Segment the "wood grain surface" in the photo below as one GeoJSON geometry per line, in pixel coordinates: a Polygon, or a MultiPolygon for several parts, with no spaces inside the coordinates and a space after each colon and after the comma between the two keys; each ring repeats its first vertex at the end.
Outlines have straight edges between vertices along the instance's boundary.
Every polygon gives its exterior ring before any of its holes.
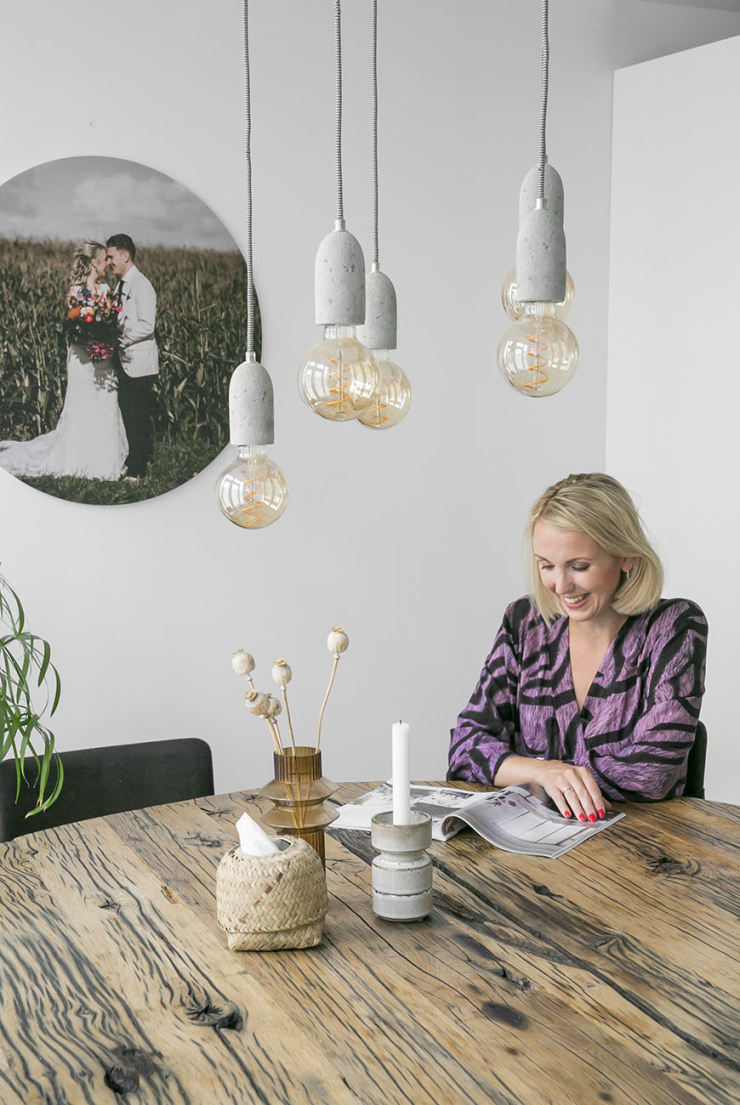
{"type": "MultiPolygon", "coordinates": [[[[103,818],[28,836],[0,848],[0,1104],[9,1105],[133,1103],[371,1105],[466,1103],[581,1105],[736,1105],[740,1097],[740,819],[737,808],[693,799],[625,807],[626,819],[558,860],[517,856],[494,849],[470,831],[430,848],[435,868],[435,909],[430,919],[410,926],[382,921],[372,915],[370,865],[373,854],[368,834],[340,830],[327,836],[328,922],[323,944],[313,950],[264,953],[229,953],[215,917],[215,873],[220,858],[235,842],[234,822],[243,810],[259,808],[257,794],[237,793],[103,818]]],[[[342,803],[372,784],[346,784],[334,797],[342,803]]]]}

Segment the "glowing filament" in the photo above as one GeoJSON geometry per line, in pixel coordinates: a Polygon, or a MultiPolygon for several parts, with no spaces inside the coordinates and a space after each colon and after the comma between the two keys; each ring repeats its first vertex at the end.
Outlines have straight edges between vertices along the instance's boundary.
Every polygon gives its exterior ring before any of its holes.
{"type": "Polygon", "coordinates": [[[377,394],[377,401],[375,405],[371,407],[365,420],[366,423],[370,422],[373,426],[378,427],[382,425],[388,421],[388,416],[382,413],[388,408],[388,391],[385,387],[377,394]]]}
{"type": "Polygon", "coordinates": [[[243,528],[258,526],[264,519],[264,503],[261,496],[261,489],[259,477],[255,476],[245,479],[242,500],[246,505],[242,509],[242,514],[247,516],[243,528]]]}
{"type": "Polygon", "coordinates": [[[346,391],[346,387],[351,371],[349,367],[342,361],[332,357],[330,359],[331,363],[339,367],[333,372],[329,373],[330,380],[336,380],[338,386],[329,386],[329,393],[338,397],[328,402],[328,407],[337,407],[340,413],[345,413],[348,396],[346,391]]]}
{"type": "Polygon", "coordinates": [[[532,363],[527,365],[527,370],[536,374],[534,378],[525,382],[525,388],[538,388],[547,382],[550,376],[543,370],[547,364],[547,343],[542,340],[542,334],[538,327],[538,332],[533,336],[527,334],[527,341],[534,343],[534,348],[526,351],[525,356],[532,359],[532,363]]]}

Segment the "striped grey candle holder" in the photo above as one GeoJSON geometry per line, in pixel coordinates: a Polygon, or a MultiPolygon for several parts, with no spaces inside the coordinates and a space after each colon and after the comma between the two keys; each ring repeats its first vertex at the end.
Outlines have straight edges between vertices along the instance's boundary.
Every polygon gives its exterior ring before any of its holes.
{"type": "Polygon", "coordinates": [[[408,922],[420,920],[429,915],[433,906],[432,877],[433,869],[431,859],[426,852],[432,840],[432,827],[430,815],[411,810],[411,823],[403,825],[394,824],[392,811],[374,815],[371,824],[371,838],[373,847],[380,853],[372,862],[373,912],[384,920],[408,922]]]}

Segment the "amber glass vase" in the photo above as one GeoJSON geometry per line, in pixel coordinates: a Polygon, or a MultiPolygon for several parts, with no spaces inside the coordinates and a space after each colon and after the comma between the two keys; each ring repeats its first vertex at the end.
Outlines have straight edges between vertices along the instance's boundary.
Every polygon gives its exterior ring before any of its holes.
{"type": "Polygon", "coordinates": [[[336,790],[336,785],[322,776],[321,753],[310,747],[297,746],[294,753],[292,748],[273,754],[275,778],[260,789],[260,794],[272,802],[273,806],[262,815],[262,822],[277,834],[300,837],[308,842],[317,852],[325,865],[324,829],[335,820],[338,814],[324,805],[325,800],[336,790]]]}

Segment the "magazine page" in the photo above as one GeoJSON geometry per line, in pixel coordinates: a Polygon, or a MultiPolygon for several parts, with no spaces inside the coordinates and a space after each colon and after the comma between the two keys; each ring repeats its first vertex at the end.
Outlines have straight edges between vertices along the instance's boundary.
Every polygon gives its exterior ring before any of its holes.
{"type": "MultiPolygon", "coordinates": [[[[594,823],[568,820],[562,817],[543,789],[524,785],[488,792],[468,791],[450,787],[411,786],[411,808],[431,815],[433,840],[447,841],[467,825],[494,846],[516,853],[556,858],[622,818],[625,814],[607,811],[605,819],[594,823]]],[[[392,784],[384,783],[340,808],[338,817],[328,829],[352,829],[370,832],[372,817],[377,813],[392,810],[392,784]]]]}
{"type": "MultiPolygon", "coordinates": [[[[487,795],[472,805],[467,805],[455,813],[454,820],[463,821],[490,843],[502,849],[520,854],[557,858],[595,834],[602,831],[624,817],[623,813],[607,811],[604,819],[595,823],[565,819],[555,807],[549,808],[525,786],[515,786],[487,795]]],[[[443,833],[454,831],[454,827],[446,821],[442,826],[443,833]]]]}
{"type": "MultiPolygon", "coordinates": [[[[473,792],[452,788],[411,785],[411,809],[429,813],[432,819],[432,839],[447,840],[465,827],[461,820],[450,821],[450,816],[480,801],[482,792],[473,792]],[[443,822],[448,822],[444,830],[443,822]]],[[[345,805],[339,807],[338,817],[328,829],[355,829],[370,832],[372,818],[375,814],[392,810],[392,784],[384,783],[345,805]]]]}

